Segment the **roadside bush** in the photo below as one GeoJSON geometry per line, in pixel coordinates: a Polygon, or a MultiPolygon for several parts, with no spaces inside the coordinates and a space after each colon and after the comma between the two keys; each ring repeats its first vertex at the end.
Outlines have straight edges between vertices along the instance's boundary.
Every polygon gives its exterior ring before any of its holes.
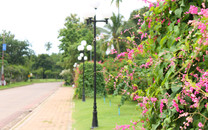
{"type": "Polygon", "coordinates": [[[60,77],[61,75],[64,79],[65,83],[63,84],[68,85],[72,84],[71,83],[72,75],[70,69],[66,69],[62,70],[62,72],[60,73],[60,77]]]}
{"type": "MultiPolygon", "coordinates": [[[[123,59],[117,60],[116,60],[113,58],[108,58],[103,64],[104,69],[104,73],[106,84],[105,86],[108,94],[116,94],[115,91],[116,88],[115,85],[116,82],[122,82],[123,84],[123,80],[119,78],[115,78],[119,75],[121,68],[123,68],[126,64],[127,66],[127,60],[121,60],[123,59]]],[[[118,93],[122,92],[121,91],[121,89],[116,92],[118,93]]]]}
{"type": "MultiPolygon", "coordinates": [[[[84,78],[85,92],[85,96],[88,97],[93,97],[94,95],[94,63],[92,62],[85,62],[84,65],[85,69],[84,70],[84,78]]],[[[105,84],[103,72],[103,68],[102,64],[98,63],[96,65],[96,89],[97,97],[102,97],[104,95],[105,91],[105,84]]],[[[82,97],[83,85],[83,64],[80,64],[76,71],[75,72],[75,77],[78,75],[78,78],[75,78],[75,86],[76,86],[75,94],[74,96],[78,98],[80,98],[82,97]]]]}
{"type": "MultiPolygon", "coordinates": [[[[142,43],[131,50],[126,52],[128,55],[131,65],[136,67],[143,68],[146,72],[146,78],[148,82],[148,86],[142,94],[140,89],[133,94],[129,88],[125,89],[125,93],[129,93],[134,100],[138,101],[138,105],[143,110],[141,113],[141,118],[134,122],[132,120],[132,126],[128,125],[117,126],[116,129],[123,129],[136,128],[156,130],[181,130],[185,129],[196,130],[194,129],[203,130],[208,129],[207,105],[208,91],[208,63],[207,65],[208,57],[208,29],[208,24],[206,24],[208,21],[208,1],[172,0],[159,0],[155,3],[150,3],[150,10],[144,14],[144,23],[137,23],[142,26],[138,29],[138,33],[142,34],[141,39],[145,37],[146,38],[142,43]],[[136,54],[134,53],[139,50],[142,51],[141,56],[144,55],[149,58],[144,58],[145,63],[135,63],[136,54]],[[143,128],[137,126],[138,122],[142,123],[143,128]],[[186,7],[184,3],[187,3],[186,7]]],[[[125,71],[123,71],[122,76],[132,77],[125,71]]],[[[128,83],[134,82],[134,77],[132,81],[125,82],[128,83]]]]}
{"type": "Polygon", "coordinates": [[[10,82],[14,82],[25,81],[28,79],[27,76],[29,72],[27,68],[23,66],[19,65],[7,65],[9,66],[5,66],[5,71],[4,69],[5,73],[5,80],[10,83],[10,82]]]}

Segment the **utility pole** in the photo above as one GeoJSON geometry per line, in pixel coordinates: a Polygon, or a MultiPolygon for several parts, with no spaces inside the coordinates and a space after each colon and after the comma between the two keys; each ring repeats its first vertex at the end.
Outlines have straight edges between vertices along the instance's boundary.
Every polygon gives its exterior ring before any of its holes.
{"type": "Polygon", "coordinates": [[[4,70],[4,51],[6,51],[5,37],[3,34],[3,38],[2,51],[2,64],[1,77],[1,85],[4,86],[5,84],[4,70]],[[5,44],[5,45],[4,46],[4,44],[5,44]]]}

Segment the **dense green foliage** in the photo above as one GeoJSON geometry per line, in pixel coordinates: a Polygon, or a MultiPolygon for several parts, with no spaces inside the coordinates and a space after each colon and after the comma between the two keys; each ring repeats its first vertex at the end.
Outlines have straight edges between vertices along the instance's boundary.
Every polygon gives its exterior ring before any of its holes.
{"type": "MultiPolygon", "coordinates": [[[[87,44],[91,45],[93,40],[93,35],[92,30],[89,30],[86,26],[85,24],[80,22],[79,18],[77,18],[77,15],[71,15],[71,16],[66,18],[65,28],[60,29],[59,34],[59,36],[61,43],[59,47],[62,52],[63,50],[62,57],[62,67],[66,68],[67,69],[73,70],[73,66],[74,64],[77,60],[77,58],[80,52],[77,50],[78,44],[79,46],[82,40],[86,40],[87,42],[87,44]]],[[[89,53],[88,56],[89,58],[89,53]]]]}
{"type": "MultiPolygon", "coordinates": [[[[9,32],[3,31],[1,35],[0,36],[0,46],[2,47],[3,40],[3,36],[5,37],[4,39],[7,46],[5,51],[4,52],[4,71],[5,79],[7,83],[15,82],[24,81],[28,80],[28,75],[32,76],[29,78],[60,78],[59,73],[60,73],[62,69],[59,64],[61,54],[54,54],[54,53],[50,55],[46,54],[40,54],[37,57],[32,49],[30,49],[31,45],[30,45],[29,41],[20,41],[16,39],[15,40],[15,35],[11,34],[11,32],[9,32]],[[29,75],[32,73],[34,75],[29,75]]],[[[2,64],[2,58],[0,61],[0,67],[2,64]]],[[[1,52],[1,58],[2,56],[2,50],[1,52]]]]}
{"type": "MultiPolygon", "coordinates": [[[[208,16],[207,1],[181,0],[159,0],[154,3],[149,2],[149,8],[143,8],[137,11],[132,12],[130,20],[123,22],[121,14],[111,16],[112,23],[107,26],[111,33],[101,29],[106,37],[98,41],[98,52],[102,51],[102,53],[110,49],[112,55],[108,56],[104,55],[101,60],[104,62],[104,75],[106,79],[106,89],[109,94],[117,95],[122,93],[121,104],[127,99],[131,99],[137,101],[139,106],[142,110],[142,117],[136,121],[131,125],[118,126],[117,129],[140,128],[140,126],[136,126],[138,122],[142,122],[144,129],[208,129],[207,123],[208,119],[207,115],[208,75],[207,69],[208,51],[208,34],[207,28],[208,16]]],[[[67,56],[69,53],[72,60],[66,60],[65,64],[73,70],[73,65],[77,60],[78,52],[71,53],[75,50],[82,39],[77,33],[82,34],[84,26],[80,27],[78,21],[74,24],[71,16],[66,25],[71,25],[70,28],[63,29],[61,34],[62,38],[63,48],[67,56]],[[77,37],[74,39],[70,38],[73,36],[77,37]],[[78,27],[78,30],[73,29],[78,27]],[[71,32],[70,34],[66,32],[71,32]]],[[[74,77],[75,85],[79,90],[79,97],[81,97],[82,79],[81,68],[76,68],[74,77]]],[[[92,40],[91,37],[85,37],[85,40],[92,40]]],[[[117,0],[118,3],[123,1],[117,0]]],[[[88,76],[91,78],[94,76],[88,76]]],[[[87,81],[85,84],[89,84],[87,81]]]]}
{"type": "MultiPolygon", "coordinates": [[[[207,85],[208,81],[207,72],[208,67],[207,62],[208,49],[207,46],[207,24],[207,8],[208,3],[203,1],[173,0],[161,0],[150,4],[150,9],[143,16],[144,19],[137,23],[142,26],[137,29],[137,33],[141,34],[141,42],[140,46],[135,39],[135,35],[131,35],[131,37],[127,38],[129,43],[134,44],[125,52],[118,54],[115,60],[126,60],[128,64],[123,66],[117,73],[117,76],[112,76],[114,83],[114,93],[122,88],[123,93],[123,97],[132,97],[132,99],[139,102],[139,106],[143,109],[142,116],[138,121],[133,122],[132,126],[126,125],[118,126],[117,129],[127,129],[131,127],[134,128],[138,122],[142,122],[145,129],[207,129],[207,94],[208,90],[207,85]],[[184,3],[189,3],[186,7],[184,3]],[[123,83],[119,81],[123,79],[123,83]]],[[[113,62],[117,65],[118,67],[120,63],[113,62]]],[[[110,81],[108,85],[113,85],[110,81]]],[[[115,73],[110,70],[109,73],[115,73]]]]}
{"type": "MultiPolygon", "coordinates": [[[[92,62],[85,62],[84,65],[85,69],[84,70],[84,77],[85,93],[86,97],[93,97],[94,93],[94,63],[92,62]]],[[[102,64],[97,63],[96,66],[96,84],[97,96],[99,97],[103,97],[105,93],[105,84],[103,72],[103,68],[102,64]]],[[[82,97],[83,85],[83,64],[80,64],[80,65],[77,71],[76,70],[76,75],[78,75],[78,79],[76,79],[75,83],[76,87],[75,94],[76,97],[80,98],[82,97]]]]}

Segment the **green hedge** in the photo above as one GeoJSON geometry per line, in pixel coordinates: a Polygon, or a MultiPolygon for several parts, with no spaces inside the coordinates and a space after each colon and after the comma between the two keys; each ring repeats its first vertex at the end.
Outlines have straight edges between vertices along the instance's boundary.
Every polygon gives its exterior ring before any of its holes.
{"type": "MultiPolygon", "coordinates": [[[[95,63],[86,61],[84,64],[85,69],[84,72],[84,78],[85,92],[85,96],[88,97],[93,97],[94,95],[94,64],[95,63]]],[[[96,77],[96,87],[97,97],[102,97],[104,95],[105,91],[105,83],[103,73],[103,68],[102,64],[97,63],[96,66],[96,72],[97,70],[96,77]]],[[[80,65],[78,69],[80,70],[74,72],[78,74],[78,79],[76,79],[75,84],[76,84],[75,97],[80,98],[82,97],[83,81],[83,64],[80,64],[80,65]]]]}

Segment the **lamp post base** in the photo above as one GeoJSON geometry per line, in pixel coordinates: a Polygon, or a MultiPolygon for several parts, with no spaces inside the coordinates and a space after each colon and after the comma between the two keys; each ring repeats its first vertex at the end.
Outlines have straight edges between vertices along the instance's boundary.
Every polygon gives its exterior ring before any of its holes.
{"type": "Polygon", "coordinates": [[[82,101],[85,102],[85,95],[82,96],[82,101]]]}
{"type": "Polygon", "coordinates": [[[94,128],[98,127],[97,112],[95,111],[94,110],[93,115],[92,128],[94,128]]]}

